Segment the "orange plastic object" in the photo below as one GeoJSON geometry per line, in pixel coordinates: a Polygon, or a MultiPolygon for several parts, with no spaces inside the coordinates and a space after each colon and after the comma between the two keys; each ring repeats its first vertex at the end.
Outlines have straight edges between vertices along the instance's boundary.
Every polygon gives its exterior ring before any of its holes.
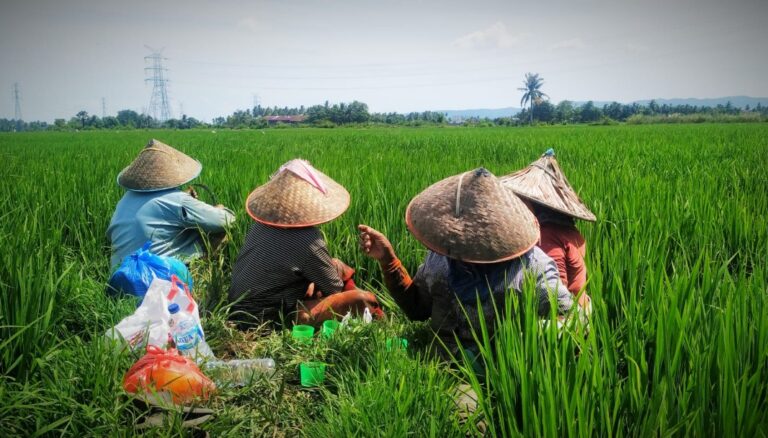
{"type": "Polygon", "coordinates": [[[174,403],[181,404],[188,403],[198,399],[207,399],[216,389],[215,384],[203,374],[194,362],[178,353],[176,349],[164,350],[154,346],[148,346],[147,353],[134,364],[125,375],[123,382],[124,389],[130,393],[137,393],[141,391],[149,395],[166,392],[170,394],[174,403]]]}

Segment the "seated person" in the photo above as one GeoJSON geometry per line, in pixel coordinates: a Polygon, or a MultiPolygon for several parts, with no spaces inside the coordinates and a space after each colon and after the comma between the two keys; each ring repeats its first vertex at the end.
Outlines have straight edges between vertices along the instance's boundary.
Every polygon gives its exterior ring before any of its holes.
{"type": "Polygon", "coordinates": [[[587,279],[587,270],[584,260],[586,246],[584,238],[575,225],[575,219],[595,221],[595,216],[579,198],[560,168],[553,150],[549,149],[542,157],[524,169],[502,178],[503,183],[524,200],[536,217],[540,225],[540,239],[539,246],[554,260],[557,265],[561,280],[572,294],[577,295],[585,286],[587,279]]]}
{"type": "Polygon", "coordinates": [[[500,309],[511,291],[520,296],[526,274],[535,279],[540,316],[547,316],[552,305],[557,306],[557,313],[564,314],[572,307],[573,297],[560,281],[557,269],[553,261],[535,245],[540,235],[534,216],[513,192],[503,187],[498,179],[485,169],[481,168],[445,179],[427,188],[413,199],[406,210],[406,225],[415,238],[428,248],[426,259],[412,279],[397,257],[389,240],[381,233],[365,225],[359,225],[363,252],[378,261],[383,272],[385,284],[396,302],[411,320],[431,320],[431,327],[454,355],[458,353],[455,336],[459,339],[462,348],[471,348],[474,344],[471,327],[479,327],[478,315],[482,314],[489,328],[493,329],[495,315],[491,294],[500,309]],[[477,308],[478,297],[482,308],[477,308]]]}
{"type": "Polygon", "coordinates": [[[294,315],[296,322],[317,325],[325,320],[344,316],[349,310],[360,314],[368,307],[376,317],[382,315],[375,296],[371,293],[354,289],[354,283],[350,281],[353,270],[330,256],[326,243],[318,226],[339,217],[349,207],[350,197],[345,188],[303,160],[295,159],[282,166],[267,183],[255,189],[247,198],[246,211],[256,221],[251,225],[233,268],[229,298],[233,305],[232,317],[244,329],[249,323],[276,322],[294,315]],[[345,291],[345,280],[349,290],[345,291]]]}
{"type": "Polygon", "coordinates": [[[234,220],[234,213],[220,205],[212,206],[196,199],[192,194],[178,188],[196,178],[202,170],[202,164],[185,154],[156,140],[151,140],[135,160],[118,175],[117,183],[128,191],[118,203],[107,231],[107,235],[111,243],[111,265],[116,268],[125,257],[143,246],[148,241],[152,242],[148,250],[159,255],[173,257],[185,262],[204,255],[204,233],[214,249],[224,238],[226,229],[234,220]]]}

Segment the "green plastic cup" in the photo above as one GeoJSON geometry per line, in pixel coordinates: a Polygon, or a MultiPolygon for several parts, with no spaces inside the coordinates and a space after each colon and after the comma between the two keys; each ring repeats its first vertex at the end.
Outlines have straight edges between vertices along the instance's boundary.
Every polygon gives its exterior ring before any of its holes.
{"type": "Polygon", "coordinates": [[[311,344],[314,333],[314,327],[307,325],[295,325],[292,330],[292,338],[300,343],[307,344],[311,344]]]}
{"type": "Polygon", "coordinates": [[[400,350],[406,350],[408,345],[408,341],[404,338],[394,337],[386,340],[386,345],[387,351],[392,351],[396,346],[400,350]]]}
{"type": "Polygon", "coordinates": [[[335,320],[328,320],[323,322],[321,332],[322,336],[327,339],[331,337],[340,326],[340,322],[335,320]]]}
{"type": "Polygon", "coordinates": [[[301,385],[304,387],[315,387],[321,385],[325,379],[325,374],[326,364],[321,362],[306,362],[300,364],[300,375],[301,385]]]}

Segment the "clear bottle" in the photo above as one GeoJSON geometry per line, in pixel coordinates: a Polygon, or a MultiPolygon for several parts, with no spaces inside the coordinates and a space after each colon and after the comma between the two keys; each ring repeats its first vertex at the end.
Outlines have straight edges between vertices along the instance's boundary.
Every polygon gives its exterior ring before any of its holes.
{"type": "Polygon", "coordinates": [[[195,319],[190,315],[180,312],[180,308],[178,304],[174,303],[167,307],[171,315],[170,325],[172,338],[179,353],[192,359],[198,362],[209,359],[216,359],[212,351],[205,341],[200,327],[195,319]]]}
{"type": "Polygon", "coordinates": [[[273,376],[275,372],[275,361],[271,358],[258,358],[253,359],[216,360],[208,361],[205,365],[205,370],[207,374],[211,375],[216,384],[221,387],[234,386],[243,386],[251,382],[260,375],[273,376]]]}

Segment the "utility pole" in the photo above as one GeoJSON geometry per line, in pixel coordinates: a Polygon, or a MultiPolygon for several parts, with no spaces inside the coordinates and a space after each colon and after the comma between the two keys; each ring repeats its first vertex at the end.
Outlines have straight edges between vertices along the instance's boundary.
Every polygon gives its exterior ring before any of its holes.
{"type": "Polygon", "coordinates": [[[153,87],[149,107],[149,113],[156,121],[163,122],[171,118],[171,113],[167,89],[168,80],[165,76],[166,69],[162,66],[162,61],[168,59],[162,57],[162,49],[157,50],[145,45],[153,54],[144,57],[145,61],[150,61],[150,67],[146,67],[144,71],[150,75],[144,82],[151,82],[153,87]]]}
{"type": "Polygon", "coordinates": [[[15,131],[21,131],[23,127],[21,108],[20,101],[20,95],[19,90],[18,83],[14,83],[13,96],[14,94],[14,117],[16,126],[15,131]]]}
{"type": "Polygon", "coordinates": [[[179,102],[179,118],[181,118],[185,115],[184,110],[183,102],[179,102]]]}
{"type": "Polygon", "coordinates": [[[106,101],[104,97],[103,96],[101,100],[102,108],[102,118],[103,120],[106,116],[106,101]]]}
{"type": "Polygon", "coordinates": [[[19,90],[18,83],[14,83],[14,88],[13,92],[15,105],[14,108],[14,119],[18,121],[22,120],[22,116],[20,102],[20,94],[19,90]]]}
{"type": "Polygon", "coordinates": [[[256,108],[259,106],[260,102],[259,95],[255,93],[253,95],[253,106],[252,108],[253,116],[258,116],[254,113],[256,112],[256,108]]]}

